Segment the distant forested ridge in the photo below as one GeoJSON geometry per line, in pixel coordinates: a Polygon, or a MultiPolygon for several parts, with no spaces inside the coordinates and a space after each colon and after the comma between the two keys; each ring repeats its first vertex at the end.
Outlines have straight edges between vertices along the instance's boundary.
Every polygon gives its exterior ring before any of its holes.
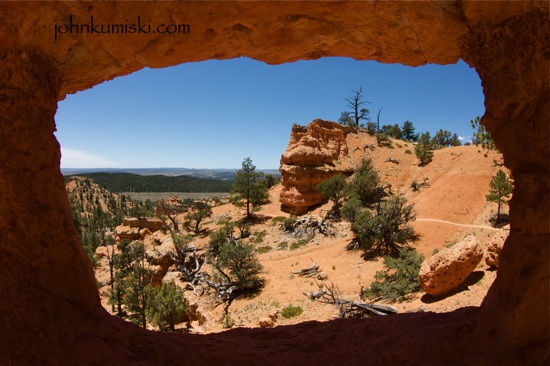
{"type": "Polygon", "coordinates": [[[86,173],[65,176],[66,182],[73,176],[77,176],[90,178],[99,185],[113,192],[216,192],[229,192],[233,181],[209,179],[205,179],[186,176],[149,175],[145,176],[136,174],[126,173],[86,173]]]}

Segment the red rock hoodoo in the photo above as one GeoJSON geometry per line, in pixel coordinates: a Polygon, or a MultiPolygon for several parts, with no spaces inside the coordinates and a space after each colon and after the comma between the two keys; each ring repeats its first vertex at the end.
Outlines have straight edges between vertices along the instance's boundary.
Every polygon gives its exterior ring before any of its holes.
{"type": "Polygon", "coordinates": [[[298,125],[293,126],[288,146],[281,158],[280,172],[282,176],[281,180],[283,188],[280,195],[280,200],[284,209],[294,214],[305,214],[309,208],[322,202],[323,198],[316,188],[317,184],[340,172],[353,172],[354,167],[345,166],[341,163],[341,159],[349,154],[345,136],[353,129],[335,123],[317,119],[310,123],[307,127],[298,125]]]}
{"type": "Polygon", "coordinates": [[[3,2],[0,6],[0,286],[0,352],[2,364],[118,364],[316,364],[443,364],[448,365],[549,364],[549,335],[550,149],[549,2],[536,0],[509,2],[490,1],[418,2],[195,2],[3,2]],[[416,66],[429,63],[450,64],[462,59],[477,70],[483,84],[486,112],[482,118],[514,179],[515,187],[510,206],[510,233],[500,254],[497,277],[481,306],[444,314],[406,314],[362,321],[338,321],[254,330],[241,329],[207,336],[159,333],[142,330],[109,316],[101,307],[92,268],[75,234],[60,168],[60,147],[54,136],[56,105],[64,96],[147,67],[155,68],[210,59],[226,59],[245,56],[272,64],[337,56],[416,66]],[[137,23],[138,16],[155,24],[189,24],[189,31],[182,34],[144,33],[95,33],[77,25],[90,23],[92,15],[96,24],[137,23]]]}

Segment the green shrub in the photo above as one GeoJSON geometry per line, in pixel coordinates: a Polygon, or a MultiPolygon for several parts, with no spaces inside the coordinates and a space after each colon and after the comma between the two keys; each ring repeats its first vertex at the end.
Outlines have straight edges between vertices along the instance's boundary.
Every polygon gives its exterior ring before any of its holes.
{"type": "Polygon", "coordinates": [[[290,250],[294,250],[298,249],[303,246],[307,245],[311,239],[301,239],[296,242],[292,243],[290,247],[290,250]]]}
{"type": "Polygon", "coordinates": [[[167,327],[173,331],[175,325],[188,319],[187,310],[188,312],[188,303],[184,296],[184,291],[172,282],[170,283],[164,283],[158,287],[147,286],[146,291],[148,298],[146,310],[147,319],[157,326],[161,330],[167,327]]]}
{"type": "Polygon", "coordinates": [[[452,241],[446,244],[445,245],[446,248],[450,248],[454,246],[456,243],[457,245],[457,241],[455,240],[452,241]]]}
{"type": "Polygon", "coordinates": [[[357,198],[352,198],[346,202],[341,209],[340,215],[346,220],[350,222],[354,222],[356,218],[357,213],[361,210],[362,206],[362,202],[357,198]]]}
{"type": "Polygon", "coordinates": [[[389,256],[384,256],[384,264],[386,268],[382,271],[378,271],[375,276],[375,280],[370,287],[364,290],[363,295],[368,298],[372,299],[381,297],[391,302],[402,302],[406,297],[412,293],[419,291],[418,274],[424,258],[413,249],[404,248],[399,253],[399,258],[393,258],[389,256]]]}
{"type": "Polygon", "coordinates": [[[290,319],[291,318],[299,315],[302,314],[303,310],[301,307],[289,305],[289,306],[286,307],[282,309],[281,315],[286,319],[290,319]]]}
{"type": "Polygon", "coordinates": [[[277,250],[284,250],[288,249],[288,242],[284,241],[284,242],[279,243],[277,247],[277,250]]]}
{"type": "Polygon", "coordinates": [[[277,216],[272,219],[272,224],[274,225],[283,223],[287,218],[283,216],[277,216]]]}
{"type": "Polygon", "coordinates": [[[227,222],[224,226],[213,232],[210,236],[209,243],[208,247],[210,256],[214,257],[218,256],[221,246],[228,242],[228,238],[233,231],[233,224],[227,222]]]}
{"type": "Polygon", "coordinates": [[[239,236],[241,239],[249,237],[251,234],[250,230],[251,226],[250,225],[246,220],[247,219],[242,219],[237,221],[233,224],[239,229],[239,236]]]}
{"type": "Polygon", "coordinates": [[[402,144],[396,143],[396,145],[398,148],[402,148],[404,146],[400,145],[402,144]]]}
{"type": "Polygon", "coordinates": [[[414,219],[413,209],[412,205],[406,205],[407,201],[404,197],[393,197],[379,205],[373,215],[371,211],[364,209],[360,211],[356,215],[355,221],[352,225],[352,229],[357,236],[357,240],[360,246],[366,253],[375,250],[393,254],[397,254],[401,248],[409,242],[417,240],[418,236],[408,222],[414,219]]]}
{"type": "Polygon", "coordinates": [[[416,155],[419,160],[419,166],[425,166],[431,162],[433,157],[433,152],[428,146],[422,145],[420,143],[415,146],[415,151],[416,155]]]}
{"type": "Polygon", "coordinates": [[[290,216],[292,217],[287,218],[286,217],[282,223],[282,227],[283,231],[287,231],[290,232],[294,230],[294,226],[296,222],[296,218],[294,216],[290,216]]]}
{"type": "Polygon", "coordinates": [[[252,241],[255,243],[259,244],[263,242],[267,233],[264,229],[263,231],[259,232],[257,231],[253,233],[253,236],[256,238],[252,241]]]}
{"type": "Polygon", "coordinates": [[[337,174],[319,183],[316,188],[321,194],[324,198],[332,200],[335,207],[339,205],[341,199],[344,197],[347,186],[346,179],[343,174],[337,174]]]}
{"type": "Polygon", "coordinates": [[[226,243],[220,246],[219,251],[219,255],[216,261],[216,268],[224,274],[229,276],[232,284],[236,285],[239,290],[255,290],[262,287],[262,281],[259,276],[263,269],[263,267],[258,260],[254,248],[251,244],[245,244],[239,242],[235,243],[226,243]]]}
{"type": "Polygon", "coordinates": [[[406,151],[405,149],[405,154],[412,154],[412,151],[408,149],[406,151]]]}
{"type": "Polygon", "coordinates": [[[222,320],[222,327],[225,329],[229,329],[233,327],[235,323],[234,319],[231,318],[229,314],[225,314],[222,320]]]}
{"type": "Polygon", "coordinates": [[[257,252],[260,254],[262,254],[270,252],[273,248],[270,246],[262,246],[257,249],[257,252]]]}
{"type": "Polygon", "coordinates": [[[363,160],[361,165],[354,174],[349,187],[350,196],[359,198],[364,205],[367,205],[379,202],[387,195],[381,182],[378,173],[373,166],[372,159],[368,158],[363,160]]]}
{"type": "Polygon", "coordinates": [[[376,137],[378,146],[386,146],[391,145],[391,140],[390,140],[388,135],[381,133],[376,133],[376,137]]]}

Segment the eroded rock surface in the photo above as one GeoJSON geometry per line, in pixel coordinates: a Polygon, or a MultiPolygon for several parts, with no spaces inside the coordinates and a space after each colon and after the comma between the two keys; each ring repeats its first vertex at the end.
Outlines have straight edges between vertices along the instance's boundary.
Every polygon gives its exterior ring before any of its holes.
{"type": "Polygon", "coordinates": [[[491,240],[486,250],[485,255],[485,262],[489,267],[498,268],[499,260],[499,256],[503,246],[506,239],[509,235],[510,230],[510,226],[507,225],[501,229],[491,240]]]}
{"type": "Polygon", "coordinates": [[[281,180],[283,187],[280,196],[280,201],[284,209],[294,214],[300,215],[306,213],[309,208],[322,202],[323,198],[317,189],[316,185],[338,173],[354,170],[351,166],[344,167],[339,161],[348,155],[348,147],[346,141],[347,134],[354,131],[350,128],[336,123],[317,119],[309,123],[307,127],[298,125],[293,126],[288,146],[281,158],[281,164],[279,169],[282,175],[281,180]]]}

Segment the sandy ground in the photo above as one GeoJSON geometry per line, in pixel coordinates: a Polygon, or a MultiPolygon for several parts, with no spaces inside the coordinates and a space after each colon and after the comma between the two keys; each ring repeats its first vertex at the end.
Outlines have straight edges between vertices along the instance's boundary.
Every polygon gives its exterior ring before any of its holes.
{"type": "MultiPolygon", "coordinates": [[[[489,218],[496,209],[496,205],[485,202],[485,197],[489,188],[489,181],[498,168],[493,165],[493,159],[499,160],[500,156],[492,152],[486,157],[474,146],[455,147],[436,151],[432,162],[425,167],[418,167],[412,144],[401,141],[393,141],[394,149],[377,148],[373,151],[362,148],[367,144],[377,145],[375,139],[365,134],[348,136],[349,159],[358,166],[363,157],[371,156],[383,181],[392,185],[392,193],[403,195],[414,205],[417,219],[412,225],[420,235],[420,240],[413,245],[425,257],[431,256],[436,248],[440,250],[470,234],[476,235],[485,248],[496,232],[489,224],[489,218]],[[413,181],[427,182],[427,186],[414,193],[410,187],[413,181]],[[388,157],[398,159],[399,165],[387,161],[388,157]]],[[[291,319],[277,318],[276,325],[292,324],[310,320],[328,320],[337,317],[337,309],[332,305],[309,300],[307,293],[320,290],[320,286],[336,285],[344,299],[357,300],[362,287],[368,287],[373,280],[375,273],[383,268],[382,258],[365,262],[360,252],[347,251],[345,247],[354,237],[347,222],[336,223],[334,227],[336,235],[326,237],[318,233],[312,241],[296,250],[276,249],[285,240],[289,248],[297,240],[282,232],[272,218],[289,215],[281,211],[278,197],[281,189],[279,184],[270,191],[270,203],[262,207],[256,214],[265,220],[251,227],[254,235],[264,232],[263,240],[257,247],[270,246],[271,250],[257,256],[264,267],[265,287],[256,297],[235,300],[228,311],[238,327],[258,327],[259,319],[276,313],[288,305],[300,306],[303,310],[302,314],[291,319]],[[313,260],[327,276],[326,280],[303,278],[291,272],[310,266],[313,260]]],[[[443,298],[435,299],[421,293],[413,295],[407,302],[392,304],[399,312],[418,310],[444,312],[467,306],[479,306],[497,273],[489,270],[483,260],[474,273],[458,291],[443,298]]],[[[193,322],[193,332],[203,333],[218,332],[223,330],[220,320],[223,315],[222,306],[214,307],[212,302],[204,297],[197,299],[195,295],[188,291],[188,297],[191,302],[200,301],[199,310],[207,320],[203,323],[193,322]]],[[[244,217],[244,212],[230,205],[214,207],[212,218],[204,223],[204,227],[213,230],[220,219],[229,216],[234,220],[244,217]]],[[[309,213],[313,216],[322,218],[332,205],[328,203],[309,213]]],[[[195,238],[195,245],[199,247],[207,245],[208,238],[195,238]]],[[[105,267],[97,271],[97,278],[104,279],[107,273],[105,267]]]]}

